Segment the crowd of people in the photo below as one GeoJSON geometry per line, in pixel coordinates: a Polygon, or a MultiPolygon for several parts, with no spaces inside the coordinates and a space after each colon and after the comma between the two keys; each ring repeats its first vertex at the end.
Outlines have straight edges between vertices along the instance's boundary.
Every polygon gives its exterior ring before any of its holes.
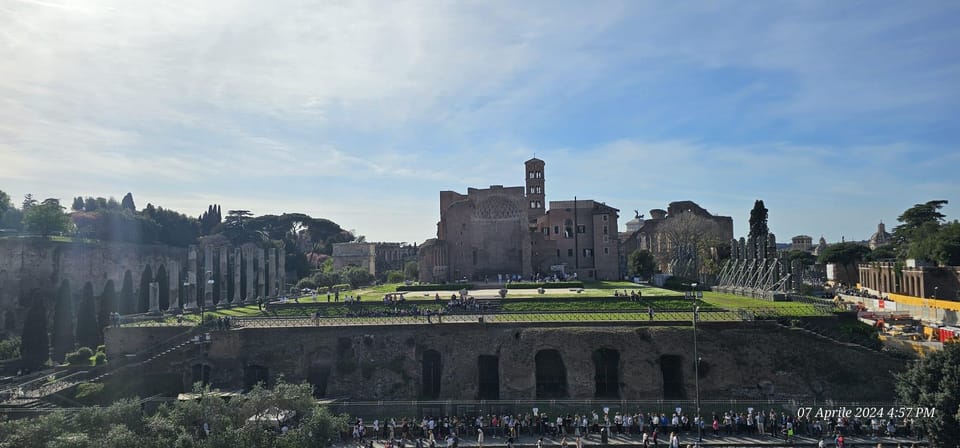
{"type": "Polygon", "coordinates": [[[653,447],[676,440],[682,435],[696,436],[698,424],[705,438],[746,435],[772,437],[792,441],[797,435],[842,442],[844,436],[862,436],[879,437],[886,436],[919,437],[910,419],[886,419],[834,418],[822,419],[799,418],[790,413],[773,411],[763,412],[750,408],[742,412],[729,411],[711,414],[702,422],[684,412],[663,413],[638,411],[634,413],[602,413],[595,411],[582,414],[552,415],[545,413],[514,415],[453,416],[391,419],[384,421],[374,420],[371,425],[365,425],[360,418],[354,426],[353,435],[361,444],[365,440],[387,441],[387,446],[409,444],[418,448],[431,448],[445,443],[447,447],[456,447],[460,437],[476,438],[481,447],[484,436],[506,439],[508,447],[524,437],[550,437],[580,445],[581,439],[616,437],[639,438],[644,447],[653,447]]]}

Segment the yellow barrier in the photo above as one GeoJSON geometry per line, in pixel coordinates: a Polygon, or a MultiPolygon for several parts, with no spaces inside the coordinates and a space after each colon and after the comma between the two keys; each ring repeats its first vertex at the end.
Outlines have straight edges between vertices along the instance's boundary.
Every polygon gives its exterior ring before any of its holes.
{"type": "Polygon", "coordinates": [[[960,302],[935,299],[927,299],[911,296],[902,295],[890,293],[888,295],[890,300],[908,305],[927,307],[932,307],[955,311],[960,311],[960,302]]]}

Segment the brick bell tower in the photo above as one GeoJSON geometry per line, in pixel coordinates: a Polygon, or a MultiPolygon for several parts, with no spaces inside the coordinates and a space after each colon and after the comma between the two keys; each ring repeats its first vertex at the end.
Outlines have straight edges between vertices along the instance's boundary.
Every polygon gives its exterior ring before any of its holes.
{"type": "Polygon", "coordinates": [[[545,215],[545,208],[546,206],[544,184],[545,186],[544,173],[545,161],[535,158],[533,158],[525,162],[525,180],[528,216],[531,225],[535,227],[537,218],[545,215]]]}

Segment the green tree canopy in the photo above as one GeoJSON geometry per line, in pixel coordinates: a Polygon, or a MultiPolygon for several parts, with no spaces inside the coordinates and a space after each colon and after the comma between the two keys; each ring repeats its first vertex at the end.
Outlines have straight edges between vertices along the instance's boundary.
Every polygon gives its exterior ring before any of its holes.
{"type": "Polygon", "coordinates": [[[4,191],[0,190],[0,215],[3,215],[7,210],[11,208],[10,196],[4,191]]]}
{"type": "Polygon", "coordinates": [[[830,245],[820,254],[819,261],[822,263],[834,263],[844,265],[852,265],[864,260],[866,256],[870,251],[868,247],[857,243],[849,242],[843,242],[830,245]]]}
{"type": "Polygon", "coordinates": [[[646,250],[639,249],[632,252],[628,258],[628,276],[633,277],[637,276],[643,278],[650,279],[657,269],[657,264],[654,255],[646,250]]]}
{"type": "Polygon", "coordinates": [[[927,436],[934,446],[950,447],[960,445],[960,343],[947,343],[942,350],[930,353],[916,362],[911,368],[897,377],[896,390],[899,402],[921,407],[936,408],[935,416],[915,419],[915,427],[927,436]]]}
{"type": "Polygon", "coordinates": [[[405,264],[404,269],[403,276],[404,274],[405,279],[414,281],[418,280],[419,270],[419,264],[415,261],[410,261],[405,264]]]}
{"type": "Polygon", "coordinates": [[[791,250],[786,253],[786,257],[791,263],[795,260],[799,260],[803,266],[811,266],[817,262],[817,257],[810,253],[806,251],[796,250],[791,250]]]}
{"type": "Polygon", "coordinates": [[[71,223],[69,216],[64,213],[64,209],[56,199],[46,199],[43,203],[30,206],[25,212],[24,220],[27,230],[39,233],[45,237],[57,232],[64,232],[68,230],[71,223]]]}

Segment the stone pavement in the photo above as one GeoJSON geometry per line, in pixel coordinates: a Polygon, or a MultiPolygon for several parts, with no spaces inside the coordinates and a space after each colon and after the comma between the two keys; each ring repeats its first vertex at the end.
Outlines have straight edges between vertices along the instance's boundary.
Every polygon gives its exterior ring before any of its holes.
{"type": "MultiPolygon", "coordinates": [[[[794,436],[788,443],[782,438],[776,438],[769,436],[755,436],[739,435],[714,437],[705,433],[700,447],[762,447],[766,448],[783,447],[817,447],[819,439],[803,436],[794,436]]],[[[903,437],[867,437],[845,436],[845,446],[902,448],[921,447],[929,446],[926,441],[918,441],[913,438],[903,437]]],[[[614,436],[609,439],[607,446],[616,448],[637,447],[642,446],[641,439],[637,437],[614,436]]],[[[514,443],[515,447],[529,448],[536,446],[538,436],[524,436],[514,443]]],[[[487,436],[482,447],[506,447],[506,438],[487,436]]],[[[680,440],[680,447],[696,446],[697,434],[681,433],[680,440]]],[[[595,448],[605,446],[597,435],[583,439],[583,445],[595,448]]],[[[482,448],[477,444],[476,437],[459,440],[458,447],[465,448],[482,448]]],[[[544,447],[557,447],[561,445],[561,438],[544,437],[544,447]]],[[[658,447],[669,448],[669,432],[666,436],[658,438],[658,447]]],[[[358,443],[344,442],[335,445],[339,447],[360,447],[358,443]]],[[[827,447],[835,447],[833,436],[823,438],[827,447]]],[[[576,438],[566,438],[568,448],[576,448],[576,438]]],[[[374,448],[385,448],[385,441],[374,441],[374,448]]],[[[409,440],[403,445],[407,448],[415,448],[415,442],[409,440]]],[[[439,441],[437,447],[446,448],[446,444],[439,441]]],[[[399,448],[399,441],[392,446],[399,448]]]]}

